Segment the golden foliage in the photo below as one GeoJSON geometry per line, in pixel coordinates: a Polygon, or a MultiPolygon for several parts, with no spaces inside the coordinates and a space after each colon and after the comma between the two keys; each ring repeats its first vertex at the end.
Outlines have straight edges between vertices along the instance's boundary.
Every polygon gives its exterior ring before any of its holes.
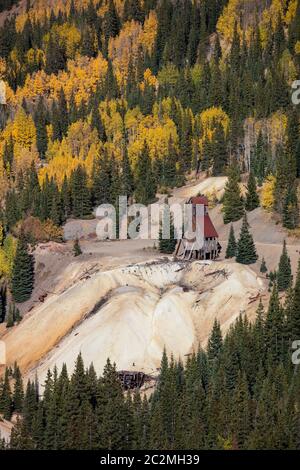
{"type": "MultiPolygon", "coordinates": [[[[217,31],[222,37],[225,41],[230,41],[233,36],[234,28],[235,24],[239,25],[239,8],[242,0],[229,0],[229,1],[218,21],[217,26],[217,31]]],[[[240,26],[237,27],[241,33],[240,26]]]]}
{"type": "Polygon", "coordinates": [[[201,124],[205,135],[210,139],[212,138],[215,129],[217,125],[221,123],[223,126],[225,134],[227,134],[229,127],[230,119],[226,112],[221,109],[223,108],[217,107],[211,107],[201,113],[200,118],[201,124]]]}
{"type": "MultiPolygon", "coordinates": [[[[2,138],[0,154],[2,157],[5,143],[8,142],[11,136],[13,137],[14,149],[14,157],[12,170],[15,175],[21,170],[25,170],[30,167],[33,161],[37,164],[39,157],[36,146],[36,128],[32,116],[26,114],[23,108],[19,108],[16,113],[13,120],[8,123],[2,134],[2,138]]],[[[0,181],[5,186],[5,177],[3,168],[0,167],[0,181]]],[[[0,188],[0,198],[3,197],[3,192],[0,188]]]]}
{"type": "Polygon", "coordinates": [[[263,185],[261,193],[261,199],[262,207],[267,210],[271,211],[273,209],[274,205],[275,197],[274,195],[276,180],[275,176],[271,175],[269,175],[266,179],[265,183],[263,185]]]}
{"type": "Polygon", "coordinates": [[[287,116],[280,111],[275,112],[270,118],[263,120],[257,121],[255,124],[255,134],[257,138],[261,130],[266,135],[267,139],[271,146],[271,147],[274,152],[278,144],[282,144],[284,141],[286,136],[287,120],[287,116]]]}
{"type": "Polygon", "coordinates": [[[130,139],[128,150],[128,154],[131,161],[135,166],[143,147],[144,141],[146,141],[149,147],[150,155],[152,159],[166,157],[168,150],[168,145],[170,136],[175,144],[177,144],[178,140],[177,132],[175,124],[170,118],[166,117],[160,120],[154,116],[145,116],[137,126],[134,132],[130,134],[135,137],[130,139]]]}
{"type": "Polygon", "coordinates": [[[14,259],[15,257],[17,244],[15,239],[11,236],[13,235],[8,235],[5,239],[3,244],[4,245],[0,247],[0,278],[3,277],[7,279],[10,279],[12,271],[14,259]]]}
{"type": "Polygon", "coordinates": [[[2,159],[0,159],[0,204],[3,199],[8,189],[8,182],[7,175],[4,169],[2,159]]]}
{"type": "Polygon", "coordinates": [[[155,76],[154,76],[149,68],[147,68],[144,73],[144,78],[143,82],[140,84],[140,88],[143,92],[144,91],[146,86],[151,86],[155,88],[159,87],[158,86],[158,82],[155,76]]]}
{"type": "Polygon", "coordinates": [[[287,48],[283,53],[281,58],[280,61],[280,67],[287,81],[287,82],[291,84],[294,80],[296,80],[298,75],[297,72],[291,53],[290,53],[287,48]]]}
{"type": "Polygon", "coordinates": [[[77,57],[73,60],[67,60],[67,71],[61,71],[56,75],[48,75],[43,71],[39,71],[31,76],[28,75],[23,88],[18,88],[16,95],[16,99],[20,104],[25,96],[27,100],[36,100],[38,96],[42,93],[50,100],[57,99],[61,86],[64,90],[67,100],[69,100],[73,91],[76,103],[78,106],[82,100],[87,102],[90,95],[96,91],[97,83],[105,76],[107,69],[107,62],[103,57],[101,53],[95,58],[81,57],[77,57]]]}
{"type": "Polygon", "coordinates": [[[109,45],[109,56],[113,63],[117,80],[119,85],[126,84],[129,60],[131,59],[133,64],[135,64],[137,60],[139,47],[142,46],[143,50],[150,53],[153,49],[157,28],[157,21],[156,14],[152,11],[150,13],[143,26],[138,22],[132,21],[124,24],[118,36],[114,38],[110,38],[109,45]]]}
{"type": "Polygon", "coordinates": [[[82,162],[79,158],[74,158],[70,155],[61,153],[61,154],[56,156],[51,160],[47,166],[40,169],[39,174],[39,180],[41,184],[46,177],[47,174],[49,178],[54,177],[58,185],[61,186],[63,182],[65,174],[68,178],[71,175],[72,171],[76,169],[82,162]]]}
{"type": "MultiPolygon", "coordinates": [[[[53,10],[56,16],[60,12],[62,13],[69,12],[71,0],[35,0],[28,13],[25,11],[26,1],[23,4],[23,8],[21,12],[17,15],[16,20],[16,25],[17,31],[22,31],[25,23],[28,17],[32,20],[42,20],[45,16],[49,18],[50,16],[51,10],[53,10]]],[[[74,0],[74,4],[79,11],[87,7],[90,0],[74,0]]],[[[99,0],[92,0],[95,6],[99,5],[99,0]]],[[[117,3],[122,2],[122,0],[118,0],[117,3]]],[[[103,12],[107,9],[103,8],[103,12]]]]}
{"type": "Polygon", "coordinates": [[[1,79],[4,75],[6,71],[6,60],[4,58],[0,57],[0,77],[1,79]]]}
{"type": "Polygon", "coordinates": [[[124,82],[122,81],[126,82],[127,78],[128,64],[131,57],[133,64],[136,60],[138,55],[139,38],[142,32],[142,28],[141,24],[137,22],[132,21],[125,23],[120,33],[117,37],[110,39],[109,44],[109,55],[113,63],[115,69],[116,77],[120,86],[124,82]]]}
{"type": "Polygon", "coordinates": [[[289,25],[295,17],[296,13],[297,5],[298,0],[290,0],[290,3],[289,3],[287,12],[285,18],[286,24],[289,25]]]}
{"type": "Polygon", "coordinates": [[[15,143],[24,148],[31,149],[36,142],[36,130],[34,122],[32,116],[26,114],[23,108],[19,108],[16,114],[13,122],[12,131],[12,135],[15,143]]]}
{"type": "MultiPolygon", "coordinates": [[[[72,24],[65,23],[62,25],[54,25],[51,30],[51,33],[54,33],[59,39],[60,45],[66,49],[66,54],[69,59],[74,59],[78,48],[80,44],[81,36],[80,32],[78,28],[72,24]]],[[[50,33],[48,33],[44,39],[46,45],[49,40],[50,33]]]]}
{"type": "Polygon", "coordinates": [[[154,11],[150,11],[148,18],[145,20],[142,33],[140,35],[139,40],[141,44],[142,44],[144,49],[148,51],[148,53],[151,53],[153,49],[157,32],[157,17],[155,12],[154,11]]]}
{"type": "Polygon", "coordinates": [[[280,16],[287,27],[291,22],[295,16],[297,4],[297,0],[292,0],[288,5],[288,0],[273,0],[269,8],[264,10],[260,24],[260,28],[263,45],[265,45],[267,36],[267,33],[270,23],[274,31],[277,24],[278,19],[280,16]]]}
{"type": "Polygon", "coordinates": [[[70,177],[71,173],[80,164],[86,168],[88,174],[91,174],[94,159],[100,150],[100,144],[96,130],[91,130],[90,125],[86,122],[79,120],[69,126],[68,132],[65,138],[63,138],[62,142],[56,141],[50,141],[46,156],[48,162],[47,166],[40,169],[39,174],[40,183],[44,181],[47,174],[49,178],[55,177],[59,186],[63,183],[64,176],[70,177]]]}

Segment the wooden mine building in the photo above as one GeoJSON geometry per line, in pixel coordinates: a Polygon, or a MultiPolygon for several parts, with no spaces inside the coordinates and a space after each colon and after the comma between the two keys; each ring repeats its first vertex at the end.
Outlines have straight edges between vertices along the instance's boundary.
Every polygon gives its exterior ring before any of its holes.
{"type": "Polygon", "coordinates": [[[196,197],[189,198],[188,204],[193,204],[192,215],[193,213],[193,228],[195,231],[196,223],[196,205],[204,205],[204,241],[203,246],[198,246],[197,240],[188,240],[184,238],[179,241],[176,248],[175,255],[178,258],[184,259],[213,260],[217,258],[221,251],[221,246],[218,240],[218,234],[210,218],[208,210],[208,199],[204,196],[200,196],[196,197]]]}

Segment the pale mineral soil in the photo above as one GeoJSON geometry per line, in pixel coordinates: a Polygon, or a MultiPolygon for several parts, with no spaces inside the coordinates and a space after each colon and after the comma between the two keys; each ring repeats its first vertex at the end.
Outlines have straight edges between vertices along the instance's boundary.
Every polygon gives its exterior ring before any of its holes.
{"type": "Polygon", "coordinates": [[[155,373],[159,366],[162,352],[164,347],[176,357],[182,359],[200,344],[205,344],[215,318],[220,321],[223,331],[227,330],[240,313],[253,316],[259,300],[251,301],[265,290],[264,281],[249,268],[230,262],[205,263],[201,262],[188,263],[174,262],[170,259],[157,261],[103,271],[93,274],[90,278],[81,280],[57,296],[52,296],[29,313],[19,326],[9,330],[2,338],[6,344],[8,365],[16,360],[24,371],[28,371],[31,376],[38,374],[39,379],[43,381],[48,368],[52,369],[56,364],[59,370],[64,362],[72,371],[77,355],[81,352],[86,363],[93,362],[97,373],[101,373],[108,357],[117,364],[117,369],[133,369],[142,370],[148,373],[155,373]]]}
{"type": "MultiPolygon", "coordinates": [[[[82,352],[86,364],[93,362],[98,373],[101,373],[107,357],[116,362],[118,369],[137,369],[153,373],[157,371],[164,346],[177,357],[185,358],[199,344],[205,345],[215,317],[219,320],[224,333],[241,312],[254,319],[260,294],[265,305],[268,300],[267,281],[259,272],[260,260],[249,268],[224,259],[229,226],[224,226],[219,205],[210,211],[211,217],[219,233],[223,249],[220,260],[210,264],[197,262],[185,265],[159,254],[154,247],[157,242],[150,240],[98,241],[95,235],[96,221],[69,221],[65,228],[69,239],[79,236],[83,254],[75,259],[72,252],[72,239],[63,244],[49,243],[38,246],[35,251],[36,269],[36,286],[31,300],[22,306],[22,313],[28,312],[21,323],[8,331],[4,325],[0,325],[0,339],[5,341],[8,365],[16,360],[26,374],[32,375],[37,373],[42,382],[47,369],[65,362],[71,372],[78,352],[82,352]]],[[[264,255],[269,269],[277,267],[282,248],[282,241],[286,239],[294,271],[298,261],[299,240],[288,237],[284,230],[272,220],[271,215],[258,208],[248,216],[260,258],[264,255]]],[[[227,178],[207,178],[174,190],[174,199],[186,198],[215,190],[220,198],[227,178]]],[[[239,222],[234,225],[237,236],[240,226],[239,222]]]]}

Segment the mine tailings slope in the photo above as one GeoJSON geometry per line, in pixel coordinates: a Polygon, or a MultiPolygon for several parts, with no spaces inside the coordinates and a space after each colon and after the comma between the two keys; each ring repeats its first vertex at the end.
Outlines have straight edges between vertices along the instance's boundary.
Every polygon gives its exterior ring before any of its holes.
{"type": "Polygon", "coordinates": [[[48,368],[52,369],[56,363],[59,370],[63,363],[67,363],[68,371],[72,371],[77,356],[80,351],[86,364],[93,362],[97,372],[102,373],[103,367],[108,357],[117,364],[117,368],[139,370],[149,373],[155,373],[160,363],[162,351],[165,346],[168,352],[183,359],[200,343],[204,345],[216,317],[225,332],[241,312],[247,312],[250,317],[254,315],[260,293],[265,290],[264,281],[249,268],[232,262],[175,262],[171,260],[160,260],[154,262],[120,268],[94,274],[90,279],[82,280],[59,295],[53,295],[27,315],[19,325],[9,330],[2,338],[6,343],[8,364],[13,364],[16,360],[23,370],[33,376],[37,371],[40,381],[44,379],[48,368]]]}

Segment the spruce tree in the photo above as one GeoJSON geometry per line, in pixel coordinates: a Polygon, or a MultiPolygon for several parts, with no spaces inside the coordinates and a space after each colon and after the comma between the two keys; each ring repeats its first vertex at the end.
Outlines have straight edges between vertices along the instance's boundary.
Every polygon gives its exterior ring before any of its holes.
{"type": "Polygon", "coordinates": [[[253,239],[251,234],[249,230],[249,226],[246,214],[245,212],[243,219],[240,235],[238,242],[236,260],[238,263],[248,265],[253,264],[257,261],[258,257],[253,239]]]}
{"type": "Polygon", "coordinates": [[[62,222],[64,222],[70,215],[72,211],[71,204],[71,190],[69,182],[65,174],[60,194],[61,199],[62,217],[62,222]]]}
{"type": "Polygon", "coordinates": [[[6,310],[7,298],[6,286],[5,285],[1,285],[3,286],[0,286],[0,324],[4,322],[6,314],[6,310]]]}
{"type": "Polygon", "coordinates": [[[163,237],[163,232],[162,227],[160,228],[159,235],[159,249],[160,253],[171,254],[173,254],[177,244],[177,241],[175,237],[175,230],[173,220],[170,220],[170,234],[169,238],[165,239],[163,237]]]}
{"type": "Polygon", "coordinates": [[[115,37],[119,34],[120,28],[120,20],[116,10],[115,5],[113,0],[109,0],[108,5],[108,9],[104,17],[104,26],[105,46],[104,53],[107,54],[108,50],[108,42],[110,37],[115,37]]]}
{"type": "Polygon", "coordinates": [[[40,96],[34,118],[36,128],[37,138],[37,147],[40,157],[40,158],[44,158],[47,150],[48,143],[48,139],[46,125],[47,124],[46,113],[44,106],[43,100],[42,96],[40,96]]]}
{"type": "Polygon", "coordinates": [[[286,240],[284,240],[282,253],[280,259],[277,274],[277,282],[278,290],[280,291],[286,291],[291,284],[292,280],[292,274],[290,258],[289,258],[286,246],[286,240]]]}
{"type": "Polygon", "coordinates": [[[282,219],[283,227],[287,228],[287,229],[291,230],[295,229],[298,225],[299,221],[299,210],[298,206],[297,187],[296,181],[294,184],[289,186],[286,193],[285,199],[283,203],[282,219]]]}
{"type": "Polygon", "coordinates": [[[149,148],[145,140],[144,143],[143,148],[138,160],[136,170],[136,174],[135,197],[137,202],[143,204],[148,204],[154,201],[156,193],[156,188],[149,151],[149,148]]]}
{"type": "Polygon", "coordinates": [[[258,207],[259,207],[260,203],[258,193],[257,195],[256,180],[254,174],[252,171],[250,171],[247,188],[247,191],[245,203],[245,207],[247,211],[252,211],[258,207]]]}
{"type": "Polygon", "coordinates": [[[124,5],[123,16],[123,20],[124,22],[133,20],[139,22],[143,22],[144,16],[143,12],[141,8],[140,1],[138,0],[125,0],[124,5]]]}
{"type": "Polygon", "coordinates": [[[9,142],[5,142],[3,152],[3,164],[6,171],[8,175],[10,175],[12,171],[12,167],[14,159],[14,144],[12,136],[11,135],[8,141],[9,142]]]}
{"type": "Polygon", "coordinates": [[[34,262],[33,255],[29,253],[28,245],[24,239],[24,235],[22,234],[18,241],[16,253],[13,266],[11,284],[11,288],[12,296],[15,302],[20,303],[24,302],[29,299],[32,293],[34,285],[34,262]]]}
{"type": "Polygon", "coordinates": [[[50,33],[46,48],[45,61],[46,62],[45,66],[45,70],[47,74],[56,74],[60,70],[64,69],[66,64],[66,56],[64,48],[61,43],[57,34],[50,33]]]}
{"type": "Polygon", "coordinates": [[[127,146],[125,144],[123,151],[123,153],[121,165],[121,172],[120,176],[121,184],[121,194],[119,195],[125,195],[128,197],[132,195],[134,190],[134,180],[130,163],[128,156],[127,146]]]}
{"type": "Polygon", "coordinates": [[[59,93],[58,104],[59,119],[60,133],[61,137],[65,136],[67,132],[69,122],[68,119],[68,111],[66,99],[65,94],[63,88],[61,88],[59,93]]]}
{"type": "Polygon", "coordinates": [[[92,175],[92,198],[94,206],[98,206],[101,204],[106,204],[110,202],[111,169],[109,156],[106,151],[100,156],[98,156],[94,159],[92,175]]]}
{"type": "Polygon", "coordinates": [[[223,210],[222,208],[224,223],[226,224],[240,220],[243,215],[244,211],[244,206],[240,190],[239,183],[239,173],[238,169],[236,165],[232,165],[229,170],[228,175],[228,180],[225,186],[225,191],[223,201],[223,210]]]}
{"type": "Polygon", "coordinates": [[[222,351],[223,343],[222,335],[219,320],[215,319],[210,337],[208,343],[207,352],[209,361],[210,360],[214,360],[218,359],[221,352],[222,351]]]}
{"type": "Polygon", "coordinates": [[[277,285],[276,286],[276,282],[273,287],[265,322],[265,333],[266,343],[268,346],[267,351],[268,357],[268,361],[273,364],[279,362],[282,357],[283,352],[284,332],[284,323],[283,310],[280,304],[277,285]]]}
{"type": "Polygon", "coordinates": [[[90,190],[88,186],[87,174],[85,168],[79,165],[76,170],[72,173],[71,180],[71,188],[72,206],[73,216],[77,218],[85,217],[91,214],[91,207],[90,190]]]}
{"type": "Polygon", "coordinates": [[[232,224],[231,224],[228,242],[226,253],[226,259],[235,258],[237,250],[237,245],[234,232],[234,228],[232,224]]]}
{"type": "Polygon", "coordinates": [[[0,392],[0,411],[3,415],[4,419],[9,420],[10,420],[12,413],[12,396],[10,384],[10,378],[9,369],[7,368],[6,367],[2,389],[0,392]]]}
{"type": "Polygon", "coordinates": [[[213,176],[219,176],[224,174],[226,170],[228,160],[228,156],[226,146],[225,134],[224,129],[222,124],[218,124],[214,133],[212,141],[213,165],[213,176]]]}
{"type": "Polygon", "coordinates": [[[104,125],[101,118],[98,107],[94,106],[92,110],[91,121],[91,125],[92,129],[96,129],[98,133],[99,138],[102,142],[106,142],[107,141],[107,137],[104,125]]]}
{"type": "Polygon", "coordinates": [[[263,274],[267,273],[268,271],[268,270],[265,259],[263,256],[260,268],[260,272],[263,274]]]}
{"type": "Polygon", "coordinates": [[[300,336],[300,262],[299,260],[297,275],[294,288],[294,292],[291,310],[291,320],[290,318],[291,326],[291,341],[295,340],[299,340],[300,336]]]}
{"type": "Polygon", "coordinates": [[[15,363],[14,368],[14,386],[12,399],[14,412],[16,412],[21,413],[23,408],[24,393],[23,386],[23,382],[21,374],[19,367],[15,363]]]}

